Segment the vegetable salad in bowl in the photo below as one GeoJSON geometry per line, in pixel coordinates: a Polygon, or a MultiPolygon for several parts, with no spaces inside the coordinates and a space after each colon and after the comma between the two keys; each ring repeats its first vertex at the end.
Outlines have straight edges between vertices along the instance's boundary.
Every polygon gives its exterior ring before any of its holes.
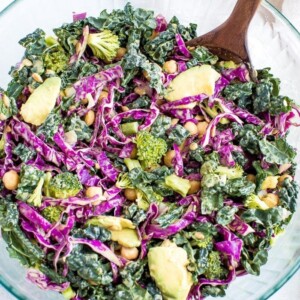
{"type": "Polygon", "coordinates": [[[25,49],[24,57],[10,72],[12,79],[6,90],[0,90],[1,163],[0,222],[2,238],[6,241],[9,255],[28,268],[27,278],[42,289],[60,292],[68,299],[80,300],[117,299],[159,299],[194,300],[212,296],[224,296],[228,285],[238,276],[248,274],[259,275],[261,266],[267,262],[269,250],[278,235],[283,232],[296,209],[298,186],[294,180],[296,151],[286,141],[289,128],[296,124],[300,111],[292,100],[280,94],[280,80],[274,77],[268,68],[251,72],[248,65],[221,60],[204,47],[186,47],[185,42],[196,36],[196,25],[183,26],[175,16],[168,23],[163,16],[127,4],[123,10],[102,11],[98,17],[88,17],[84,14],[75,14],[73,22],[54,29],[55,36],[47,36],[40,28],[19,41],[25,49]]]}

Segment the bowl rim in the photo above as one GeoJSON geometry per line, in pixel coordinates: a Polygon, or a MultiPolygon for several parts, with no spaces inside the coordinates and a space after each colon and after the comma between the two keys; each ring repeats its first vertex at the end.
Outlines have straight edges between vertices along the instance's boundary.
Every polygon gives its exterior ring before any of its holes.
{"type": "MultiPolygon", "coordinates": [[[[300,268],[300,257],[298,257],[295,263],[291,269],[286,272],[285,276],[278,280],[272,289],[270,289],[261,296],[258,300],[265,300],[269,298],[274,294],[291,279],[294,275],[300,268]]],[[[288,26],[295,35],[300,41],[300,32],[286,16],[281,12],[272,4],[267,0],[263,0],[262,5],[271,11],[288,26]]],[[[8,283],[6,281],[0,274],[0,288],[3,287],[8,293],[14,297],[19,300],[31,300],[24,296],[19,294],[19,292],[15,290],[15,288],[8,283]]],[[[24,0],[13,0],[5,7],[0,11],[0,18],[8,11],[17,3],[18,3],[24,0]]]]}

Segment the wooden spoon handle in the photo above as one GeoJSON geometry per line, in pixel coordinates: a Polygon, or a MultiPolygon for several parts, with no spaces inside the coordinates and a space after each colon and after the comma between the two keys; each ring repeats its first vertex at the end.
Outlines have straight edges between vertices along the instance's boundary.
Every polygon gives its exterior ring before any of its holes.
{"type": "Polygon", "coordinates": [[[232,59],[238,61],[237,59],[234,59],[235,56],[242,60],[247,61],[249,59],[245,45],[247,30],[250,23],[259,5],[262,0],[238,0],[229,18],[222,24],[213,30],[203,35],[192,40],[187,42],[187,46],[195,46],[202,45],[207,47],[222,58],[230,59],[232,53],[233,54],[232,59]],[[228,53],[224,53],[223,49],[227,49],[228,53]]]}
{"type": "Polygon", "coordinates": [[[238,0],[229,18],[222,24],[223,30],[225,30],[230,34],[231,38],[240,38],[247,33],[247,30],[252,19],[257,9],[261,2],[261,0],[238,0]]]}

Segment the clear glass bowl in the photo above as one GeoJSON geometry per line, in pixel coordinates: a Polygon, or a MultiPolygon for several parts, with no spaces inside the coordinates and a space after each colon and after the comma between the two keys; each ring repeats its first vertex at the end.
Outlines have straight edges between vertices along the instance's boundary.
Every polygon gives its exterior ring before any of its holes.
{"type": "MultiPolygon", "coordinates": [[[[97,15],[103,9],[123,8],[127,0],[62,0],[39,0],[17,0],[0,14],[0,39],[2,44],[0,50],[0,63],[1,69],[0,86],[6,86],[10,78],[6,73],[22,56],[23,50],[17,43],[19,39],[39,27],[50,33],[52,28],[72,20],[72,12],[86,12],[90,15],[97,15]]],[[[268,2],[263,2],[251,25],[249,32],[248,43],[253,64],[256,68],[271,67],[274,74],[282,79],[282,92],[300,102],[300,35],[292,25],[275,9],[268,2]]],[[[285,283],[298,269],[300,264],[300,208],[295,215],[285,234],[280,238],[270,253],[268,262],[262,269],[261,275],[257,277],[248,275],[237,279],[229,288],[225,300],[234,299],[267,299],[285,283]]],[[[202,34],[212,29],[226,19],[235,4],[234,0],[147,0],[131,0],[133,6],[153,9],[169,18],[176,14],[183,23],[195,22],[199,24],[198,33],[202,34]]],[[[42,291],[25,280],[25,271],[16,260],[10,259],[5,249],[4,243],[0,240],[0,282],[8,291],[19,299],[26,300],[50,300],[63,299],[59,294],[42,291]]],[[[291,131],[290,142],[300,150],[299,131],[291,131]]],[[[297,178],[299,179],[300,173],[298,169],[297,178]]]]}

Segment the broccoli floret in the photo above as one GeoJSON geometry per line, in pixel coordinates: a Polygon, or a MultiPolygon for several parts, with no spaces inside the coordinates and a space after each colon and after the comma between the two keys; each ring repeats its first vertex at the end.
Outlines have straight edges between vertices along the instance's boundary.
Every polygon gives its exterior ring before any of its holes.
{"type": "Polygon", "coordinates": [[[205,277],[211,280],[216,279],[224,279],[226,276],[228,272],[222,265],[222,262],[220,257],[220,253],[216,251],[211,251],[210,254],[209,252],[208,261],[206,269],[204,273],[205,277]]]}
{"type": "Polygon", "coordinates": [[[116,188],[117,187],[121,189],[132,188],[132,185],[128,175],[128,173],[123,173],[119,174],[116,184],[116,188]]]}
{"type": "Polygon", "coordinates": [[[49,206],[44,209],[43,208],[42,214],[48,221],[52,223],[56,223],[59,219],[63,210],[65,210],[62,207],[58,206],[49,206]]]}
{"type": "Polygon", "coordinates": [[[141,162],[143,167],[148,168],[156,166],[160,161],[162,157],[167,151],[167,143],[161,138],[157,138],[150,133],[146,131],[142,131],[137,134],[136,138],[137,152],[137,156],[138,158],[141,162]]]}
{"type": "Polygon", "coordinates": [[[102,32],[98,33],[91,33],[88,35],[87,44],[91,49],[94,55],[99,58],[105,61],[106,62],[110,62],[115,58],[117,54],[117,50],[118,50],[120,46],[118,36],[114,35],[110,30],[103,30],[102,32]]]}
{"type": "Polygon", "coordinates": [[[129,171],[130,171],[135,168],[141,168],[141,166],[138,160],[127,158],[125,158],[124,161],[125,164],[129,171]]]}
{"type": "Polygon", "coordinates": [[[173,174],[166,177],[165,178],[165,184],[170,188],[184,197],[186,196],[188,192],[191,187],[190,181],[186,179],[176,176],[178,175],[173,174]]]}
{"type": "Polygon", "coordinates": [[[51,197],[63,199],[77,195],[79,191],[83,188],[77,176],[73,174],[68,172],[64,172],[57,175],[53,178],[51,179],[49,184],[48,187],[49,192],[51,197]]]}
{"type": "Polygon", "coordinates": [[[250,194],[246,199],[244,203],[245,206],[251,209],[258,209],[265,210],[269,209],[269,206],[256,195],[254,194],[250,194]]]}
{"type": "Polygon", "coordinates": [[[207,174],[214,173],[218,166],[218,163],[217,162],[213,160],[209,160],[209,161],[204,162],[201,167],[200,169],[200,173],[203,175],[207,174]]]}
{"type": "Polygon", "coordinates": [[[69,58],[66,54],[64,50],[59,46],[54,46],[52,49],[47,52],[46,53],[43,58],[44,64],[46,68],[52,70],[57,73],[60,73],[68,67],[69,58]]]}
{"type": "Polygon", "coordinates": [[[241,178],[243,175],[243,169],[240,165],[236,164],[235,167],[231,168],[230,168],[223,166],[218,166],[214,173],[216,173],[220,175],[226,175],[227,179],[232,179],[241,178]]]}
{"type": "Polygon", "coordinates": [[[194,235],[194,239],[192,243],[193,247],[195,245],[199,247],[200,248],[207,249],[211,250],[213,245],[213,236],[209,234],[204,234],[200,232],[196,232],[194,235]]]}
{"type": "MultiPolygon", "coordinates": [[[[206,100],[201,105],[201,107],[209,116],[213,118],[220,114],[221,113],[225,112],[224,111],[221,105],[217,102],[211,107],[209,105],[206,100]]],[[[229,120],[225,118],[222,118],[220,121],[221,124],[228,124],[229,122],[229,120]]]]}
{"type": "Polygon", "coordinates": [[[42,190],[44,182],[44,177],[43,177],[39,180],[38,184],[32,194],[27,201],[29,203],[33,205],[33,206],[37,206],[37,207],[41,206],[42,200],[42,190]]]}

